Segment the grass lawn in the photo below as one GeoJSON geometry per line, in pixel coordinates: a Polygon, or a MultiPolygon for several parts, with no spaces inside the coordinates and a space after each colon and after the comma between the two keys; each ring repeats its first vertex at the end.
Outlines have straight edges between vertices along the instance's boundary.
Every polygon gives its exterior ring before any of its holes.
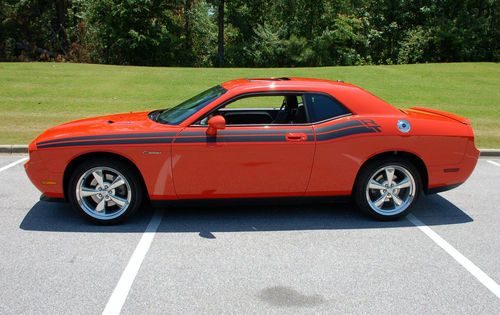
{"type": "Polygon", "coordinates": [[[425,106],[449,111],[472,119],[476,135],[476,145],[481,148],[500,148],[500,63],[464,63],[345,67],[259,69],[237,68],[230,69],[180,68],[162,68],[53,63],[0,63],[0,144],[26,144],[44,129],[69,120],[103,114],[163,108],[172,106],[208,87],[230,79],[243,77],[294,76],[339,79],[359,85],[398,107],[425,106]]]}

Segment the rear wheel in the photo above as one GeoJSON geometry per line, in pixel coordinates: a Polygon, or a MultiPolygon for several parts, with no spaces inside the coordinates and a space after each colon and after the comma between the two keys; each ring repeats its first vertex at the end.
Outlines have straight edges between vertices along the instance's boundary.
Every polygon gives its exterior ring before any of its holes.
{"type": "Polygon", "coordinates": [[[122,221],[136,212],[140,206],[143,196],[141,182],[135,170],[131,168],[128,164],[121,161],[115,161],[111,159],[97,159],[84,162],[77,167],[73,173],[69,181],[68,194],[69,199],[75,209],[88,220],[98,224],[114,224],[122,221]]]}
{"type": "Polygon", "coordinates": [[[419,195],[421,188],[421,182],[419,174],[416,168],[409,162],[405,160],[395,159],[381,161],[374,161],[363,168],[360,173],[357,181],[354,194],[355,202],[360,209],[367,214],[377,219],[384,220],[389,220],[399,218],[409,213],[414,205],[419,195]]]}

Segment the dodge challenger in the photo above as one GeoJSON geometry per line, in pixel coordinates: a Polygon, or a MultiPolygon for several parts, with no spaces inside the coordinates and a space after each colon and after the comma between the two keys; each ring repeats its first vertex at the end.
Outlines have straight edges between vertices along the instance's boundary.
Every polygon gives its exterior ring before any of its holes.
{"type": "Polygon", "coordinates": [[[195,201],[204,204],[227,201],[300,200],[352,198],[361,211],[379,220],[397,219],[409,213],[421,193],[430,194],[457,187],[469,177],[475,167],[479,154],[475,146],[472,127],[468,119],[446,112],[425,108],[398,109],[359,87],[340,81],[284,77],[280,78],[253,78],[232,80],[210,88],[172,108],[143,112],[134,112],[76,120],[46,130],[29,145],[29,161],[24,165],[29,178],[42,193],[42,199],[61,199],[70,203],[81,215],[97,224],[112,224],[120,222],[137,212],[145,202],[161,206],[195,201]]]}

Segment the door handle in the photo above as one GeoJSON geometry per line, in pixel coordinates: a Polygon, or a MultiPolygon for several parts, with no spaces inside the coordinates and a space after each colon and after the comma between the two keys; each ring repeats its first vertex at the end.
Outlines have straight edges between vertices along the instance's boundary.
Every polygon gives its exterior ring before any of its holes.
{"type": "Polygon", "coordinates": [[[307,140],[307,135],[304,133],[287,133],[286,136],[286,140],[289,141],[303,141],[307,140]]]}

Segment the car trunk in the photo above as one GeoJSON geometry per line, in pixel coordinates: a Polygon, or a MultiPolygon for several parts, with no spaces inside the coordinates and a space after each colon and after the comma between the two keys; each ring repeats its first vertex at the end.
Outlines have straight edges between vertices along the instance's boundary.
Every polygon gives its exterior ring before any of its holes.
{"type": "Polygon", "coordinates": [[[455,114],[443,111],[429,108],[421,107],[412,107],[406,111],[421,112],[428,114],[437,115],[435,116],[445,117],[452,120],[459,122],[463,124],[469,125],[471,124],[469,119],[460,116],[455,114]]]}

